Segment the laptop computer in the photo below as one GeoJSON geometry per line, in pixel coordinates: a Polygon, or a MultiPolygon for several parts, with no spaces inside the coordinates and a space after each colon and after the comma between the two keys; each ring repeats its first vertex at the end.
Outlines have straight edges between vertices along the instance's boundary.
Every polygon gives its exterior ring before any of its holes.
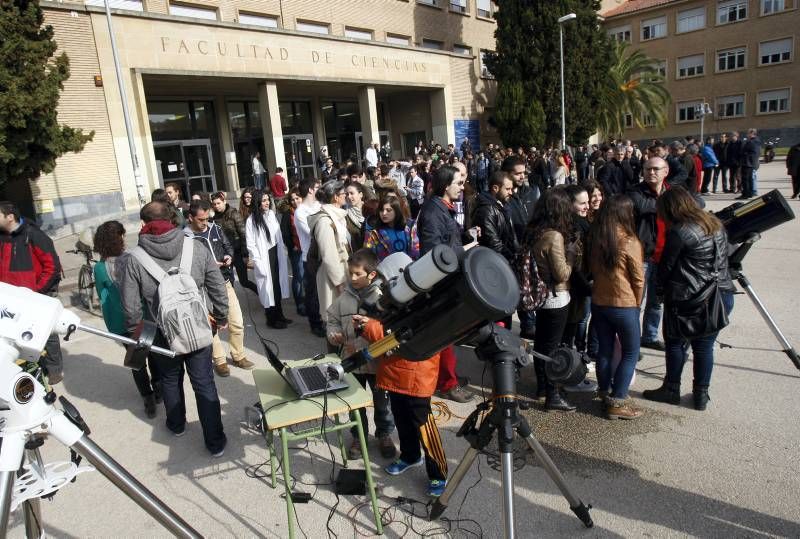
{"type": "Polygon", "coordinates": [[[328,371],[328,366],[336,366],[330,362],[299,367],[287,367],[275,354],[265,342],[264,344],[265,353],[270,364],[296,393],[300,398],[304,398],[329,393],[348,388],[348,383],[342,380],[331,378],[328,371]]]}

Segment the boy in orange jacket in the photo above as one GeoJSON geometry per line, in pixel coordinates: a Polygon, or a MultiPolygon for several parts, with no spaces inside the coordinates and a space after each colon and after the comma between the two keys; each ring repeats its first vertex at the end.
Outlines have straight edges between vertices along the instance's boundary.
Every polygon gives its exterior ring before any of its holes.
{"type": "MultiPolygon", "coordinates": [[[[431,411],[431,398],[436,388],[439,365],[439,353],[423,361],[413,361],[394,355],[377,358],[377,387],[388,391],[392,410],[400,442],[400,457],[384,469],[389,475],[398,475],[410,468],[422,465],[424,451],[424,461],[429,480],[428,496],[439,497],[445,489],[447,476],[447,461],[439,432],[431,411]]],[[[384,330],[380,321],[356,314],[353,318],[353,324],[361,330],[363,338],[370,343],[384,338],[384,330]]]]}

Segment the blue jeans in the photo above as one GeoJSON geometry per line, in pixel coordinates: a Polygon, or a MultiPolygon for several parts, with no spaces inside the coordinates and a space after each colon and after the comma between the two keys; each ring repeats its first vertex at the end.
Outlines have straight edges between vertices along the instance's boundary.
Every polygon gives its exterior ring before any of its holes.
{"type": "Polygon", "coordinates": [[[657,340],[661,321],[663,308],[656,295],[657,269],[658,265],[653,261],[648,261],[644,263],[645,280],[645,285],[644,313],[642,321],[641,342],[652,342],[657,340]]]}
{"type": "MultiPolygon", "coordinates": [[[[215,384],[211,356],[211,345],[198,351],[170,358],[153,353],[150,357],[155,364],[161,377],[162,394],[166,412],[166,427],[175,434],[185,430],[186,418],[185,398],[183,388],[184,372],[188,373],[195,396],[197,410],[202,428],[205,445],[210,452],[215,453],[225,448],[226,440],[221,419],[221,407],[215,384]]],[[[165,340],[158,335],[154,343],[159,346],[166,346],[165,340]]]]}
{"type": "Polygon", "coordinates": [[[599,341],[599,349],[597,360],[596,371],[599,391],[610,391],[610,397],[617,399],[625,399],[628,395],[628,391],[635,369],[640,349],[639,308],[635,307],[619,307],[599,306],[592,303],[592,317],[599,341]],[[619,363],[614,370],[612,364],[615,340],[616,336],[620,340],[622,355],[619,363]]]}
{"type": "Polygon", "coordinates": [[[589,295],[585,300],[583,316],[577,325],[575,340],[575,345],[577,350],[582,352],[587,350],[587,333],[591,311],[591,298],[589,295]]]}
{"type": "MultiPolygon", "coordinates": [[[[685,363],[688,358],[688,350],[691,346],[693,356],[694,380],[692,384],[696,387],[703,387],[707,388],[710,384],[710,380],[713,368],[713,359],[714,345],[719,332],[707,336],[689,341],[674,339],[666,339],[666,373],[665,382],[680,384],[682,371],[685,363]]],[[[730,314],[734,305],[734,298],[733,293],[728,292],[721,294],[726,311],[730,314]]]]}
{"type": "Polygon", "coordinates": [[[305,309],[304,302],[303,286],[304,268],[302,261],[302,255],[301,251],[295,249],[289,250],[289,260],[291,265],[292,277],[291,288],[294,301],[298,311],[305,309]]]}
{"type": "Polygon", "coordinates": [[[754,169],[752,175],[752,195],[757,197],[758,193],[758,170],[754,169]]]}
{"type": "Polygon", "coordinates": [[[525,311],[519,308],[517,312],[520,323],[520,336],[531,335],[535,331],[536,323],[536,315],[535,311],[525,311]]]}
{"type": "Polygon", "coordinates": [[[254,174],[254,187],[257,189],[261,189],[262,191],[265,187],[265,175],[266,174],[263,173],[259,174],[254,174]]]}

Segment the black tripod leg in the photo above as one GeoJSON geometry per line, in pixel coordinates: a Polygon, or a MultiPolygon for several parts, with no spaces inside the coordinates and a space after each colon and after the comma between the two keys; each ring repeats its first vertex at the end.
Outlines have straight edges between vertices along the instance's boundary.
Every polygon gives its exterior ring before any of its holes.
{"type": "Polygon", "coordinates": [[[783,352],[787,355],[797,369],[800,370],[800,356],[786,338],[754,290],[749,280],[744,274],[740,272],[737,280],[751,300],[772,332],[783,348],[783,352]]]}
{"type": "Polygon", "coordinates": [[[589,511],[592,506],[586,505],[576,496],[572,492],[567,484],[565,479],[545,450],[534,436],[526,420],[521,417],[519,423],[516,428],[518,433],[527,443],[530,448],[534,453],[545,471],[554,482],[568,502],[572,511],[583,523],[588,528],[593,527],[593,522],[589,511]]]}
{"type": "Polygon", "coordinates": [[[479,453],[477,449],[473,447],[469,447],[460,461],[451,478],[450,478],[442,495],[433,503],[430,514],[430,520],[436,520],[443,514],[447,507],[450,499],[457,489],[479,453]]]}

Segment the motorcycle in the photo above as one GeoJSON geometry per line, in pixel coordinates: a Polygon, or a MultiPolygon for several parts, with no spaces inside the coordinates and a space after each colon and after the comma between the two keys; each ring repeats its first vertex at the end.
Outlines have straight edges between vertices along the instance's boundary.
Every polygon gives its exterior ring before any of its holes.
{"type": "Polygon", "coordinates": [[[764,162],[769,163],[773,161],[775,156],[775,152],[774,148],[778,145],[777,144],[781,139],[778,137],[773,137],[775,138],[768,139],[765,145],[764,150],[764,162]]]}

